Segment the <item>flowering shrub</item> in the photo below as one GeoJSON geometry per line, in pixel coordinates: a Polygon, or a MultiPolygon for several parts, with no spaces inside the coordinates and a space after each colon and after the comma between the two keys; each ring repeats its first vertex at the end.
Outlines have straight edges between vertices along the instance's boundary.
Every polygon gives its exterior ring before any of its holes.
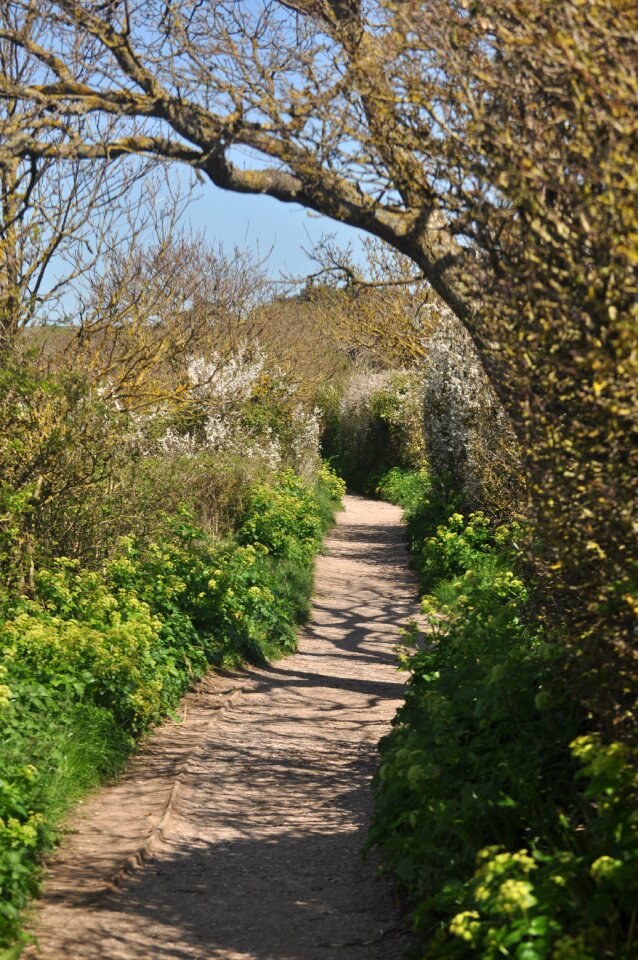
{"type": "Polygon", "coordinates": [[[188,416],[180,415],[173,423],[169,417],[163,434],[157,439],[161,450],[168,454],[194,456],[204,451],[220,454],[230,454],[263,462],[273,471],[289,466],[300,474],[310,476],[317,470],[320,428],[319,411],[299,402],[295,384],[272,362],[261,348],[241,342],[224,357],[214,352],[192,359],[187,369],[188,416]]]}
{"type": "Polygon", "coordinates": [[[317,492],[320,497],[323,495],[324,507],[324,525],[333,512],[335,507],[339,507],[343,498],[346,493],[346,483],[328,463],[322,462],[317,476],[318,482],[317,492]]]}
{"type": "Polygon", "coordinates": [[[0,580],[19,593],[34,593],[33,572],[56,556],[81,560],[83,566],[100,567],[122,535],[156,541],[164,536],[162,512],[170,515],[184,501],[202,526],[217,536],[230,529],[244,508],[249,488],[290,468],[312,483],[320,466],[318,410],[300,400],[295,387],[259,349],[240,345],[226,356],[211,355],[191,361],[177,406],[159,400],[139,409],[130,409],[105,381],[92,382],[83,371],[45,369],[36,356],[18,348],[4,352],[0,362],[0,580]]]}
{"type": "Polygon", "coordinates": [[[240,524],[240,537],[243,541],[259,543],[275,556],[280,556],[290,550],[293,540],[298,543],[303,553],[315,553],[321,538],[321,520],[316,511],[311,495],[299,477],[289,471],[282,476],[274,494],[271,487],[261,485],[254,490],[240,524]]]}
{"type": "Polygon", "coordinates": [[[439,322],[426,343],[427,352],[422,374],[423,388],[425,441],[429,463],[436,474],[447,477],[450,485],[460,496],[466,509],[489,506],[490,510],[501,515],[519,510],[522,489],[520,455],[512,426],[491,385],[472,340],[459,322],[447,311],[443,310],[439,322]]]}
{"type": "Polygon", "coordinates": [[[427,592],[421,604],[430,631],[425,639],[410,631],[399,651],[400,663],[410,674],[405,701],[381,747],[371,842],[379,845],[386,867],[394,872],[413,903],[415,925],[427,957],[535,960],[629,959],[636,956],[636,905],[638,901],[638,838],[636,818],[638,752],[623,744],[605,742],[596,734],[581,732],[587,722],[564,684],[567,655],[530,616],[531,586],[521,574],[520,531],[515,524],[498,526],[481,512],[465,517],[436,497],[436,484],[422,475],[407,477],[396,471],[379,488],[406,505],[413,555],[427,592]]]}

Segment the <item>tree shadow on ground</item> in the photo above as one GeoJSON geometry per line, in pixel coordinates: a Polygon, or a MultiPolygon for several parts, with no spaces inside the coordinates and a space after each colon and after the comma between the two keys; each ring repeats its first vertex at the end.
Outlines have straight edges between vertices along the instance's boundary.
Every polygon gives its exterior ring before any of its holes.
{"type": "MultiPolygon", "coordinates": [[[[107,960],[123,957],[150,960],[174,960],[223,958],[265,960],[309,960],[346,957],[359,960],[399,960],[408,942],[407,928],[398,918],[385,880],[374,877],[369,865],[363,862],[361,850],[365,838],[371,758],[351,756],[347,762],[325,760],[312,767],[295,750],[259,761],[249,749],[239,758],[235,747],[229,764],[216,762],[217,791],[225,797],[223,804],[197,808],[199,835],[173,849],[170,845],[114,892],[92,904],[93,933],[91,943],[74,941],[71,922],[63,944],[67,955],[107,960]],[[246,765],[254,789],[264,797],[257,834],[255,838],[255,798],[235,791],[246,765]],[[243,805],[250,801],[253,822],[248,826],[243,817],[243,805]],[[278,808],[272,809],[272,796],[280,796],[278,808]],[[326,829],[326,805],[330,811],[326,829]]],[[[75,895],[66,894],[66,909],[87,909],[80,876],[75,895]]],[[[202,792],[209,787],[206,771],[190,773],[188,786],[202,792]]],[[[193,811],[179,809],[175,816],[190,819],[193,811]]]]}
{"type": "Polygon", "coordinates": [[[397,627],[416,613],[416,587],[406,572],[406,553],[399,527],[389,524],[370,527],[342,522],[331,535],[331,571],[321,573],[322,594],[315,599],[301,652],[291,659],[227,676],[229,688],[237,681],[246,688],[242,699],[214,720],[224,679],[218,677],[192,695],[188,723],[159,734],[157,748],[145,751],[139,784],[133,775],[125,780],[127,811],[140,817],[150,778],[179,786],[161,824],[163,841],[153,858],[112,891],[94,896],[108,875],[106,848],[119,812],[112,800],[92,834],[95,856],[74,861],[64,884],[46,895],[54,910],[50,957],[83,960],[355,960],[400,960],[410,939],[387,884],[361,856],[371,807],[370,783],[377,761],[377,743],[404,685],[392,670],[397,627]]]}

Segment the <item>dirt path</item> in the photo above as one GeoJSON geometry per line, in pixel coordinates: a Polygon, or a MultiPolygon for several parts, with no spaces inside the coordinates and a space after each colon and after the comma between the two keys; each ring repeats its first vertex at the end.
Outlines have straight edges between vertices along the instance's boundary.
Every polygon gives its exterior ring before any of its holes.
{"type": "Polygon", "coordinates": [[[394,668],[392,649],[401,623],[415,614],[416,587],[408,570],[398,508],[350,496],[328,543],[328,554],[319,559],[313,616],[302,636],[298,653],[267,668],[224,677],[212,677],[186,699],[184,723],[164,725],[148,742],[122,782],[89,800],[51,865],[51,876],[32,924],[40,940],[40,953],[31,947],[26,955],[51,960],[159,960],[185,958],[204,960],[399,960],[407,944],[389,885],[375,877],[374,864],[360,857],[370,812],[370,780],[376,761],[376,742],[387,729],[401,695],[401,677],[394,668]]]}

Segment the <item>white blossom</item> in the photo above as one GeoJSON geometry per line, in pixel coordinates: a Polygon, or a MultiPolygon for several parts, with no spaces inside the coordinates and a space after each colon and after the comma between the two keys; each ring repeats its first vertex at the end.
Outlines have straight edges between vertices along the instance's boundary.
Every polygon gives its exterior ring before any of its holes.
{"type": "Polygon", "coordinates": [[[208,401],[218,400],[224,403],[235,402],[250,397],[262,374],[266,363],[266,356],[260,348],[249,349],[247,343],[242,343],[229,355],[225,357],[213,352],[208,358],[201,357],[191,358],[187,370],[192,387],[192,393],[198,399],[208,401]]]}

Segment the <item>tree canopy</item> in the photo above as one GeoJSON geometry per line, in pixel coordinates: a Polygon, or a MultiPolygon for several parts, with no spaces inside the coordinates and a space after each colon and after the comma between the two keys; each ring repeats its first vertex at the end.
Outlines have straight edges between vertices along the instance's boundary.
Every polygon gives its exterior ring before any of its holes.
{"type": "Polygon", "coordinates": [[[0,81],[0,97],[21,110],[4,112],[0,162],[5,166],[22,158],[113,159],[135,153],[187,162],[222,188],[295,202],[365,230],[406,254],[470,333],[522,445],[537,567],[557,602],[552,617],[566,627],[585,675],[611,666],[622,681],[587,685],[610,722],[629,722],[635,695],[632,642],[638,610],[636,488],[638,469],[635,326],[638,298],[638,10],[632,0],[435,0],[265,0],[175,3],[17,0],[3,4],[1,39],[32,57],[38,69],[26,79],[6,76],[0,81]]]}

